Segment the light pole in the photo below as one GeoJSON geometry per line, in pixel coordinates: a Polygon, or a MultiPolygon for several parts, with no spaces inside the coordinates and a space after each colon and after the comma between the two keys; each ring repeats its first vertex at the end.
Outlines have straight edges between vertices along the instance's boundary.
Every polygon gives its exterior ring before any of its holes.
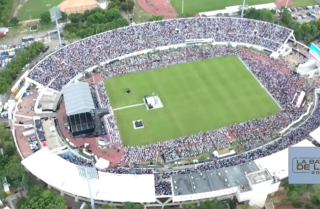
{"type": "Polygon", "coordinates": [[[182,0],[182,12],[181,12],[183,15],[184,11],[184,0],[182,0]]]}
{"type": "Polygon", "coordinates": [[[244,14],[245,4],[245,0],[243,0],[243,3],[241,13],[241,18],[243,18],[244,14]]]}
{"type": "Polygon", "coordinates": [[[98,179],[98,175],[96,170],[97,169],[88,167],[82,166],[77,166],[78,168],[79,173],[81,177],[85,178],[87,181],[88,191],[90,196],[91,202],[91,208],[94,209],[95,209],[94,199],[93,199],[91,190],[90,181],[92,179],[98,179]]]}
{"type": "Polygon", "coordinates": [[[51,21],[56,23],[56,28],[59,41],[59,47],[61,47],[62,46],[60,34],[58,23],[58,20],[62,18],[62,15],[60,10],[59,7],[54,7],[50,9],[50,11],[51,21]]]}

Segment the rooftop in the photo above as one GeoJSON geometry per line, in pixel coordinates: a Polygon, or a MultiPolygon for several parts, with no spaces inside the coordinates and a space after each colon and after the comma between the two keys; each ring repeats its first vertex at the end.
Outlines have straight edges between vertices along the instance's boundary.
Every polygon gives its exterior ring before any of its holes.
{"type": "Polygon", "coordinates": [[[172,176],[173,190],[174,195],[178,196],[181,195],[188,195],[198,193],[210,192],[234,187],[241,186],[241,189],[247,191],[252,190],[246,177],[246,174],[258,171],[259,170],[256,164],[252,162],[240,165],[221,169],[190,174],[186,174],[176,175],[172,176]]]}
{"type": "Polygon", "coordinates": [[[270,174],[267,170],[261,170],[261,171],[253,173],[252,173],[247,176],[249,180],[252,185],[268,181],[272,179],[271,175],[270,174]]]}

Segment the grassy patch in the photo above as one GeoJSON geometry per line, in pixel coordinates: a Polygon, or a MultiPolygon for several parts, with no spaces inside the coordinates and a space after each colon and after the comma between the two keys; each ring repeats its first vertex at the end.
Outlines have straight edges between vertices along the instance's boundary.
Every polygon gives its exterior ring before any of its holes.
{"type": "MultiPolygon", "coordinates": [[[[225,1],[217,0],[197,0],[199,1],[193,0],[184,0],[184,13],[187,14],[195,14],[195,13],[211,11],[225,9],[225,7],[230,6],[242,5],[243,1],[241,0],[223,0],[225,1]]],[[[249,5],[255,5],[269,3],[275,3],[275,1],[273,0],[246,0],[246,4],[249,5]]],[[[172,0],[170,1],[177,13],[181,14],[182,10],[182,0],[172,0]]],[[[301,2],[305,0],[300,0],[301,2]]]]}
{"type": "Polygon", "coordinates": [[[318,4],[316,0],[293,0],[294,4],[294,6],[300,6],[298,7],[307,6],[314,5],[318,5],[318,4]]]}
{"type": "Polygon", "coordinates": [[[137,0],[133,0],[135,4],[133,12],[133,19],[135,23],[139,23],[148,22],[151,17],[152,17],[152,15],[141,8],[137,0]]]}
{"type": "Polygon", "coordinates": [[[145,106],[140,106],[114,111],[115,115],[123,142],[127,145],[139,145],[174,139],[179,137],[197,133],[201,131],[206,131],[254,119],[268,116],[274,114],[279,111],[279,108],[237,57],[233,56],[230,56],[171,66],[165,68],[128,74],[107,79],[105,82],[112,108],[116,108],[143,103],[143,96],[150,95],[154,92],[159,96],[164,106],[163,108],[151,110],[147,110],[145,106]],[[145,128],[136,130],[133,128],[132,121],[143,119],[145,128]],[[132,89],[130,94],[125,93],[126,88],[132,89]]]}
{"type": "Polygon", "coordinates": [[[40,18],[40,15],[44,12],[49,11],[49,9],[55,6],[57,6],[64,0],[28,0],[21,8],[17,17],[20,21],[24,20],[35,19],[40,18]]]}
{"type": "Polygon", "coordinates": [[[14,27],[9,28],[9,32],[4,37],[0,37],[0,40],[14,37],[14,36],[23,34],[30,35],[34,34],[38,32],[50,30],[55,28],[55,25],[53,24],[38,24],[38,30],[35,32],[31,32],[30,30],[30,26],[32,25],[22,25],[14,27]]]}

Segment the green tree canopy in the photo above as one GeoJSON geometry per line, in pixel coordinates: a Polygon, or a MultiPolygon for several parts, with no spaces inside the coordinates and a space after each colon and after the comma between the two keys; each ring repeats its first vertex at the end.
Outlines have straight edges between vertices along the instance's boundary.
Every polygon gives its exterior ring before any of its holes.
{"type": "MultiPolygon", "coordinates": [[[[2,94],[6,93],[9,87],[12,83],[18,76],[19,74],[28,62],[32,61],[36,56],[38,56],[43,49],[45,45],[41,42],[34,42],[25,49],[21,49],[17,51],[16,56],[12,60],[4,69],[0,71],[0,94],[2,94]]],[[[0,135],[0,139],[5,137],[0,135]]],[[[0,126],[0,132],[2,131],[0,126]]]]}
{"type": "Polygon", "coordinates": [[[312,202],[316,205],[320,206],[320,185],[316,184],[317,185],[312,185],[311,196],[310,194],[312,202]]]}
{"type": "Polygon", "coordinates": [[[116,206],[112,205],[103,205],[103,206],[98,209],[118,209],[116,206]]]}
{"type": "Polygon", "coordinates": [[[40,15],[40,22],[43,24],[47,24],[51,22],[51,19],[49,11],[45,12],[40,15]]]}
{"type": "Polygon", "coordinates": [[[258,10],[254,8],[250,8],[245,11],[245,15],[243,15],[247,18],[259,20],[269,22],[273,22],[275,18],[275,13],[270,10],[266,9],[258,10]]]}
{"type": "Polygon", "coordinates": [[[200,203],[200,205],[199,209],[213,209],[211,208],[220,209],[224,209],[224,205],[220,202],[216,200],[218,199],[214,199],[212,200],[207,200],[200,203]]]}
{"type": "Polygon", "coordinates": [[[42,208],[59,209],[63,209],[67,208],[66,206],[65,199],[59,194],[53,192],[53,191],[46,189],[39,185],[32,187],[29,191],[28,196],[22,204],[21,202],[21,209],[38,209],[42,208]]]}
{"type": "Polygon", "coordinates": [[[15,5],[14,1],[10,0],[0,0],[0,27],[5,26],[6,26],[9,20],[10,20],[11,14],[12,11],[15,5]]]}
{"type": "Polygon", "coordinates": [[[239,205],[235,208],[238,209],[261,209],[261,207],[257,206],[243,205],[239,205]]]}
{"type": "Polygon", "coordinates": [[[12,17],[10,20],[10,24],[13,26],[17,26],[19,23],[19,19],[18,21],[17,17],[12,17]]]}
{"type": "Polygon", "coordinates": [[[148,20],[151,21],[156,21],[163,20],[164,16],[162,15],[152,15],[152,17],[148,20]]]}
{"type": "Polygon", "coordinates": [[[182,205],[183,207],[183,209],[197,209],[197,206],[194,204],[186,204],[182,205]]]}
{"type": "Polygon", "coordinates": [[[126,202],[123,207],[123,209],[143,209],[144,208],[143,205],[129,202],[126,202]]]}
{"type": "Polygon", "coordinates": [[[70,14],[69,17],[71,23],[65,25],[64,30],[66,33],[64,38],[71,39],[75,39],[76,37],[83,38],[99,33],[106,31],[111,30],[129,25],[128,21],[122,17],[119,9],[120,1],[118,6],[118,1],[111,1],[108,5],[113,4],[116,6],[108,7],[107,11],[99,8],[94,9],[90,11],[86,11],[82,14],[70,14]]]}

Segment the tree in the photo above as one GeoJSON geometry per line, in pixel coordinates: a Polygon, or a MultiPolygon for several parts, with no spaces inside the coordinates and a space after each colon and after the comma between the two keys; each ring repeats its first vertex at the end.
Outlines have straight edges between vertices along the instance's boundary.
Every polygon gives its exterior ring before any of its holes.
{"type": "MultiPolygon", "coordinates": [[[[247,18],[259,20],[269,22],[273,22],[273,21],[275,18],[275,14],[270,10],[266,9],[258,10],[254,8],[251,8],[247,9],[244,16],[247,18]]],[[[241,14],[241,11],[240,12],[241,14]]]]}
{"type": "Polygon", "coordinates": [[[151,19],[150,17],[149,20],[150,21],[156,21],[163,20],[164,16],[162,15],[152,15],[151,19]]]}
{"type": "MultiPolygon", "coordinates": [[[[41,42],[34,42],[25,49],[22,49],[16,53],[16,56],[12,60],[4,69],[0,71],[0,94],[5,94],[12,82],[17,78],[19,74],[28,62],[32,61],[36,56],[38,56],[43,49],[45,45],[41,42]]],[[[0,133],[0,139],[2,139],[3,138],[0,133]]],[[[1,133],[1,128],[0,131],[1,133]]]]}
{"type": "Polygon", "coordinates": [[[311,193],[310,197],[311,195],[311,199],[314,204],[319,206],[320,204],[320,185],[312,185],[311,193]]]}
{"type": "MultiPolygon", "coordinates": [[[[66,39],[73,39],[78,37],[83,38],[99,33],[106,31],[111,30],[129,25],[128,21],[122,17],[120,11],[117,7],[108,8],[107,10],[102,10],[101,8],[97,8],[90,11],[85,11],[84,14],[70,14],[69,17],[71,23],[65,25],[64,30],[66,33],[66,39]]],[[[109,5],[112,3],[118,4],[125,3],[118,0],[114,0],[109,3],[109,5]]]]}
{"type": "Polygon", "coordinates": [[[123,207],[123,209],[143,209],[144,208],[143,205],[129,202],[126,202],[123,207]]]}
{"type": "Polygon", "coordinates": [[[224,205],[217,200],[218,199],[215,199],[211,200],[207,200],[203,202],[201,202],[199,209],[213,209],[211,208],[218,209],[224,209],[224,205]]]}
{"type": "Polygon", "coordinates": [[[261,207],[257,206],[243,205],[239,205],[235,208],[238,209],[261,209],[261,207]]]}
{"type": "Polygon", "coordinates": [[[40,22],[43,24],[47,24],[51,22],[51,19],[49,11],[45,12],[40,15],[40,22]]]}
{"type": "Polygon", "coordinates": [[[13,156],[9,161],[4,168],[4,174],[7,178],[9,184],[13,186],[18,187],[20,186],[26,171],[20,162],[16,160],[16,156],[13,156]]]}
{"type": "Polygon", "coordinates": [[[66,207],[65,199],[60,195],[52,191],[47,189],[42,189],[44,188],[39,185],[37,185],[30,189],[28,196],[21,206],[21,209],[36,209],[40,208],[61,209],[65,209],[66,207]]]}
{"type": "Polygon", "coordinates": [[[5,141],[4,143],[4,147],[3,145],[5,153],[10,156],[13,155],[14,155],[14,154],[16,150],[15,145],[13,141],[5,141]]]}
{"type": "Polygon", "coordinates": [[[298,195],[297,191],[292,190],[287,192],[287,197],[291,200],[296,200],[298,196],[298,195]]]}
{"type": "Polygon", "coordinates": [[[5,200],[6,196],[7,198],[7,193],[6,192],[2,190],[1,192],[0,190],[0,200],[5,200]]]}
{"type": "Polygon", "coordinates": [[[196,205],[192,204],[184,204],[183,207],[183,209],[196,209],[197,208],[196,205]]]}
{"type": "Polygon", "coordinates": [[[1,27],[5,25],[6,25],[9,20],[11,16],[11,12],[12,12],[15,6],[15,3],[13,1],[9,0],[0,0],[0,27],[1,27]]]}
{"type": "Polygon", "coordinates": [[[15,17],[12,17],[10,20],[10,24],[13,26],[17,26],[19,24],[19,20],[15,17]]]}
{"type": "Polygon", "coordinates": [[[112,205],[104,205],[100,208],[98,209],[118,209],[116,206],[112,205]]]}

